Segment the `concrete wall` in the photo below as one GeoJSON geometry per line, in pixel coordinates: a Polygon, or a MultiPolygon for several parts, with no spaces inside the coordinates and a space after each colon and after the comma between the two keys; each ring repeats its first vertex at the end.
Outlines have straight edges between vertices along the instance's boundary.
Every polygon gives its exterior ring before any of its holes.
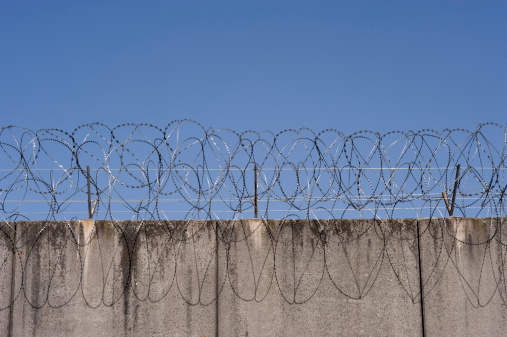
{"type": "Polygon", "coordinates": [[[108,221],[0,223],[0,336],[112,336],[314,336],[423,336],[423,326],[427,336],[501,336],[507,331],[506,310],[507,292],[504,269],[507,258],[507,238],[502,231],[502,219],[449,219],[376,221],[368,220],[305,221],[301,220],[239,221],[109,222],[108,221]],[[423,302],[421,306],[420,277],[423,281],[423,302]]]}

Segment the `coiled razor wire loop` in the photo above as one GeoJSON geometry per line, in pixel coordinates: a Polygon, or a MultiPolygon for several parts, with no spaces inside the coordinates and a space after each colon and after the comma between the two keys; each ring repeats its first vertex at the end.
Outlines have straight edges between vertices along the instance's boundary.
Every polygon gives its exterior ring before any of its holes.
{"type": "Polygon", "coordinates": [[[113,128],[98,123],[80,126],[71,133],[53,129],[33,131],[12,126],[0,129],[0,209],[5,219],[32,219],[64,220],[86,218],[87,165],[91,167],[93,198],[99,200],[94,219],[211,219],[252,217],[254,200],[254,167],[258,168],[258,197],[260,216],[264,219],[293,217],[313,219],[366,218],[386,219],[400,217],[420,218],[447,215],[441,192],[452,193],[457,165],[462,167],[457,194],[456,210],[459,216],[501,216],[505,213],[506,133],[505,126],[494,124],[481,124],[475,131],[457,130],[406,132],[390,132],[383,135],[369,131],[361,131],[348,136],[331,129],[316,133],[308,129],[288,130],[278,133],[249,131],[240,134],[230,130],[206,129],[194,121],[173,121],[164,128],[143,124],[126,124],[113,128]]]}
{"type": "MultiPolygon", "coordinates": [[[[114,305],[128,289],[140,300],[160,301],[174,286],[188,304],[210,305],[228,284],[237,296],[246,301],[261,301],[272,287],[277,286],[287,303],[304,303],[312,297],[325,277],[344,295],[356,299],[364,297],[374,285],[382,264],[389,263],[403,288],[412,301],[417,302],[421,296],[408,274],[394,262],[399,254],[406,258],[407,244],[417,238],[431,237],[442,242],[424,287],[431,292],[446,265],[452,264],[460,271],[459,262],[452,257],[459,245],[481,245],[487,256],[491,245],[506,246],[502,227],[505,214],[507,134],[505,125],[491,123],[481,124],[474,130],[453,129],[379,133],[362,131],[347,135],[332,129],[315,132],[309,129],[287,130],[277,133],[207,129],[191,120],[176,120],[164,127],[147,124],[123,124],[113,128],[99,123],[83,125],[70,132],[54,129],[31,130],[12,126],[0,128],[0,248],[6,261],[11,258],[22,266],[23,285],[18,288],[14,299],[24,295],[33,307],[61,307],[80,293],[89,306],[114,305]],[[102,295],[90,296],[82,280],[67,297],[52,296],[51,290],[57,281],[57,259],[48,262],[44,296],[30,297],[28,273],[23,273],[33,260],[22,255],[22,251],[39,252],[42,244],[58,249],[73,249],[79,258],[74,272],[83,274],[94,245],[102,245],[100,251],[112,260],[102,268],[102,295]],[[213,231],[217,241],[209,240],[209,254],[200,262],[195,293],[188,294],[178,280],[178,266],[162,276],[160,267],[163,256],[192,256],[192,247],[201,239],[203,231],[213,231]],[[346,245],[363,240],[365,233],[374,234],[381,243],[365,279],[353,274],[353,288],[348,287],[336,270],[351,265],[346,245]],[[467,239],[446,223],[447,211],[441,192],[451,195],[456,185],[455,216],[492,218],[486,238],[467,239]],[[106,220],[118,239],[114,247],[105,247],[104,234],[98,228],[77,230],[73,221],[88,217],[88,186],[97,202],[93,220],[106,220]],[[271,242],[261,267],[255,265],[249,240],[259,229],[266,230],[271,242]],[[246,277],[238,271],[237,255],[232,252],[241,244],[250,261],[243,261],[255,291],[246,294],[237,288],[237,280],[246,277]],[[136,261],[136,249],[148,250],[154,225],[159,231],[163,253],[151,257],[147,264],[136,261]],[[391,225],[396,218],[429,219],[418,234],[391,225]],[[110,299],[104,289],[119,260],[127,267],[110,299]],[[283,249],[292,251],[292,279],[280,271],[278,255],[283,249]],[[312,241],[312,254],[295,249],[295,244],[304,231],[311,231],[318,240],[312,241]],[[336,224],[339,219],[360,219],[352,235],[336,224]],[[260,222],[257,229],[246,228],[240,220],[253,218],[257,203],[260,222]],[[215,292],[210,277],[214,265],[222,265],[215,292]],[[269,223],[273,218],[281,220],[273,229],[269,223]],[[144,289],[136,286],[144,276],[144,289]],[[456,182],[456,169],[459,164],[461,171],[456,182]],[[91,167],[90,186],[86,168],[91,167]],[[45,220],[39,224],[28,220],[45,220]],[[318,279],[308,281],[309,274],[318,279]],[[157,283],[156,291],[150,286],[157,283]]],[[[460,280],[470,302],[477,307],[489,303],[464,275],[460,280]]],[[[503,302],[507,301],[507,291],[502,262],[500,272],[493,275],[503,302]]],[[[9,307],[12,301],[0,303],[1,310],[9,307]]]]}

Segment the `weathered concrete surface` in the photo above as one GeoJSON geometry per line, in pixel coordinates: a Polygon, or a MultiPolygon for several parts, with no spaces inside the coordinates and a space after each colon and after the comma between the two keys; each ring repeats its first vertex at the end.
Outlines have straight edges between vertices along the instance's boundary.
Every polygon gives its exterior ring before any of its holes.
{"type": "Polygon", "coordinates": [[[13,244],[15,240],[15,223],[0,223],[0,335],[7,335],[10,327],[11,305],[20,294],[20,286],[21,282],[13,282],[16,279],[12,277],[13,271],[20,281],[21,272],[18,270],[13,269],[13,261],[16,266],[16,258],[19,265],[19,255],[14,252],[13,248],[13,244]]]}
{"type": "Polygon", "coordinates": [[[507,260],[506,237],[507,232],[502,233],[502,225],[506,224],[504,219],[491,219],[456,218],[452,219],[434,219],[424,233],[421,239],[423,243],[421,255],[423,259],[424,290],[425,326],[429,336],[505,336],[507,332],[507,311],[505,305],[507,298],[504,266],[507,260]]]}
{"type": "MultiPolygon", "coordinates": [[[[507,255],[505,235],[501,232],[502,219],[454,219],[419,220],[401,219],[387,221],[355,220],[324,221],[280,220],[146,222],[17,222],[13,325],[13,336],[77,336],[86,335],[119,336],[264,336],[422,336],[422,325],[419,267],[418,229],[421,234],[419,245],[421,250],[425,328],[428,336],[500,336],[507,330],[505,301],[507,297],[504,268],[507,255]]],[[[2,308],[9,304],[11,289],[13,224],[2,223],[0,235],[0,287],[2,308]]],[[[0,312],[0,335],[9,335],[9,308],[0,312]]]]}
{"type": "MultiPolygon", "coordinates": [[[[229,265],[229,277],[230,287],[226,287],[220,297],[219,320],[220,336],[421,336],[421,319],[419,306],[414,304],[393,277],[394,273],[386,259],[386,249],[381,226],[372,221],[342,221],[328,238],[320,238],[320,234],[313,231],[319,224],[300,221],[271,221],[268,226],[274,239],[270,239],[265,226],[259,221],[252,221],[235,227],[229,265]]],[[[391,250],[392,260],[401,260],[396,248],[391,250]]],[[[417,265],[412,258],[408,267],[417,271],[417,265]]],[[[321,226],[329,230],[332,225],[322,222],[321,226]]],[[[419,287],[416,279],[414,287],[419,287]]]]}
{"type": "MultiPolygon", "coordinates": [[[[26,300],[16,302],[14,316],[14,336],[110,336],[127,335],[164,336],[213,335],[215,331],[215,306],[203,302],[210,301],[205,295],[214,299],[215,279],[214,269],[210,268],[206,277],[196,272],[201,270],[209,250],[213,251],[215,236],[207,237],[213,231],[205,227],[193,237],[189,236],[189,242],[173,244],[165,226],[123,222],[124,233],[112,222],[84,222],[71,224],[59,223],[27,223],[19,224],[24,227],[22,243],[29,251],[23,261],[26,300]],[[199,305],[199,286],[207,287],[201,300],[203,305],[199,305]],[[199,251],[195,255],[193,249],[197,243],[199,251]],[[182,252],[175,261],[177,249],[182,252]],[[187,306],[185,300],[192,304],[187,306]]],[[[173,227],[174,235],[182,235],[173,227]]]]}

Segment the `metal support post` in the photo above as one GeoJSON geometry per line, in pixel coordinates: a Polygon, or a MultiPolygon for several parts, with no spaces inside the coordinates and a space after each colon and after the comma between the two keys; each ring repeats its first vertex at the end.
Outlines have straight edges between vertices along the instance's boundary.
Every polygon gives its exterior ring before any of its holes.
{"type": "Polygon", "coordinates": [[[89,219],[92,219],[92,211],[91,199],[91,195],[90,176],[90,168],[91,167],[87,166],[87,182],[88,206],[89,219]]]}
{"type": "Polygon", "coordinates": [[[257,177],[257,166],[255,163],[254,170],[254,201],[255,217],[257,220],[258,216],[258,201],[257,190],[258,186],[257,177]]]}
{"type": "Polygon", "coordinates": [[[451,205],[450,216],[453,216],[454,209],[456,196],[457,188],[459,184],[460,166],[458,163],[456,171],[456,176],[455,180],[453,193],[451,205]]]}
{"type": "Polygon", "coordinates": [[[456,170],[456,175],[455,179],[454,184],[452,199],[451,203],[449,203],[449,201],[445,192],[445,191],[442,192],[442,196],[443,196],[446,207],[449,213],[449,216],[453,216],[455,201],[456,197],[457,189],[459,185],[460,165],[461,164],[458,164],[456,170]]]}

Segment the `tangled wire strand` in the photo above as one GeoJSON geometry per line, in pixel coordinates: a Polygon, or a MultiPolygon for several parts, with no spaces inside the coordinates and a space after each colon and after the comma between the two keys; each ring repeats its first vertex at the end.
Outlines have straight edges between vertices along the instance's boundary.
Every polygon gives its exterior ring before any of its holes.
{"type": "Polygon", "coordinates": [[[303,218],[310,219],[428,217],[447,215],[441,192],[450,197],[455,183],[455,169],[461,164],[455,207],[458,216],[501,216],[505,215],[506,127],[496,124],[480,124],[475,131],[457,130],[405,132],[395,131],[381,135],[371,131],[360,131],[347,136],[338,131],[330,129],[317,133],[308,129],[286,130],[279,133],[206,129],[192,120],[173,121],[164,128],[146,124],[125,124],[112,128],[99,123],[80,126],[71,132],[53,129],[30,130],[11,126],[0,129],[0,208],[5,219],[30,219],[36,214],[39,219],[64,220],[86,218],[87,190],[87,167],[91,168],[92,201],[98,200],[94,219],[141,219],[145,220],[251,218],[257,201],[261,219],[303,218]]]}
{"type": "Polygon", "coordinates": [[[506,127],[498,124],[480,124],[475,131],[457,130],[379,133],[363,131],[347,135],[331,129],[316,133],[308,129],[286,130],[279,133],[206,129],[192,120],[173,121],[164,128],[146,124],[126,124],[111,128],[99,123],[83,125],[70,132],[54,129],[30,130],[12,126],[0,128],[0,250],[4,259],[0,271],[8,273],[10,259],[21,266],[16,272],[20,280],[13,297],[5,296],[0,309],[9,308],[16,299],[23,297],[33,308],[64,306],[80,294],[89,306],[114,305],[130,290],[139,301],[159,302],[174,288],[188,305],[211,305],[228,286],[243,301],[262,301],[275,285],[287,303],[304,303],[312,298],[326,278],[342,294],[353,299],[361,299],[369,293],[379,277],[382,266],[389,265],[396,276],[395,280],[414,303],[420,300],[421,291],[413,258],[425,252],[414,252],[414,242],[420,240],[436,242],[422,280],[425,295],[431,292],[449,266],[456,266],[465,295],[476,308],[490,303],[480,285],[488,277],[495,286],[487,295],[498,293],[507,305],[507,286],[504,270],[507,246],[502,229],[505,215],[506,127]],[[457,186],[455,209],[462,217],[490,217],[490,227],[482,237],[469,238],[448,220],[442,192],[450,196],[457,186]],[[478,275],[468,275],[457,255],[463,244],[480,249],[481,265],[478,275]],[[97,206],[92,219],[101,220],[90,228],[74,220],[88,217],[87,204],[95,199],[97,206]],[[74,264],[68,262],[66,273],[78,276],[64,281],[60,256],[78,256],[74,264]],[[257,203],[259,219],[253,228],[240,219],[253,217],[257,203]],[[353,267],[355,259],[368,261],[358,273],[353,267]],[[267,239],[261,251],[254,249],[260,240],[256,235],[267,239]],[[502,252],[499,257],[491,253],[497,246],[502,252]],[[456,169],[459,164],[462,169],[456,181],[456,169]],[[350,248],[354,244],[363,247],[364,251],[350,248]],[[240,288],[242,283],[251,283],[251,288],[240,288]],[[95,281],[87,278],[92,269],[95,281]],[[187,282],[193,284],[194,291],[189,291],[187,282]],[[88,187],[93,197],[88,200],[88,187]]]}

